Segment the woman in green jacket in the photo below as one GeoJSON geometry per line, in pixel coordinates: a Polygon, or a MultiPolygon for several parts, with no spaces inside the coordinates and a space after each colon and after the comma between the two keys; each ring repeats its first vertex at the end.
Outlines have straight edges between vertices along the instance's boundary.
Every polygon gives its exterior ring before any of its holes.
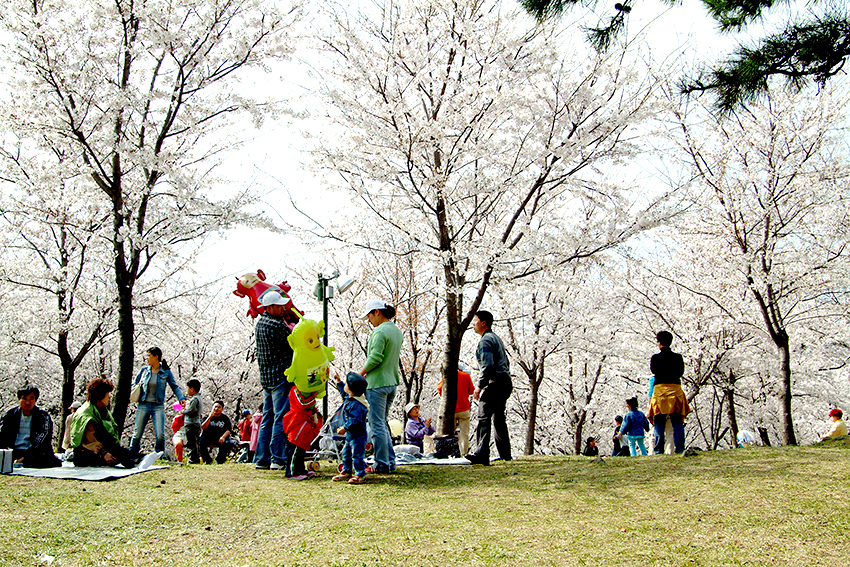
{"type": "Polygon", "coordinates": [[[375,466],[371,472],[382,474],[394,472],[396,468],[395,455],[392,445],[392,440],[387,421],[389,411],[394,399],[399,382],[399,361],[403,337],[401,331],[391,320],[395,315],[396,311],[394,307],[381,300],[372,300],[367,304],[365,317],[373,327],[368,343],[366,361],[360,373],[367,381],[366,399],[369,405],[367,418],[371,432],[375,461],[375,466]]]}
{"type": "Polygon", "coordinates": [[[127,468],[133,468],[143,459],[143,455],[120,446],[118,428],[108,408],[114,387],[108,379],[98,378],[91,381],[87,386],[87,400],[74,415],[72,422],[71,445],[74,450],[74,466],[116,466],[120,464],[127,468]]]}

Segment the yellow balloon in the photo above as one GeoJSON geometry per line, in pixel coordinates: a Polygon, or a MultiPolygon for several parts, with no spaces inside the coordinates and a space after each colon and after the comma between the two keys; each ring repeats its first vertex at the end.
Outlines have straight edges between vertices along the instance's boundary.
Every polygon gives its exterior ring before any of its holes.
{"type": "Polygon", "coordinates": [[[291,366],[284,372],[289,382],[293,383],[298,390],[305,393],[315,392],[317,398],[324,397],[330,369],[330,362],[334,360],[333,347],[324,346],[321,340],[324,335],[324,323],[302,318],[288,337],[288,341],[294,353],[291,366]]]}

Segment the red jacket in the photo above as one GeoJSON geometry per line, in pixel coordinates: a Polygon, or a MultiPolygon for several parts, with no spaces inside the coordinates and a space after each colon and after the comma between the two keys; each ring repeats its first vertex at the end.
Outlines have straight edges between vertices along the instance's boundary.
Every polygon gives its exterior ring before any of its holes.
{"type": "Polygon", "coordinates": [[[305,450],[309,450],[312,442],[319,433],[322,425],[322,418],[316,407],[316,400],[315,393],[303,393],[293,386],[289,393],[290,410],[283,418],[282,423],[284,431],[288,438],[289,442],[305,450]]]}
{"type": "MultiPolygon", "coordinates": [[[[462,371],[458,371],[458,376],[457,399],[455,411],[456,414],[461,412],[470,410],[471,406],[470,397],[474,392],[474,386],[470,374],[462,371]]],[[[442,394],[442,379],[438,386],[438,391],[441,396],[442,394]]]]}

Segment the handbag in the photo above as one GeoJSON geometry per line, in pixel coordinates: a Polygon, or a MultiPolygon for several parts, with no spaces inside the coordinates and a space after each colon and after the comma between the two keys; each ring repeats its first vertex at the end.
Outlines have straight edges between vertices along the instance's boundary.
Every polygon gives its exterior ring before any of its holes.
{"type": "Polygon", "coordinates": [[[446,436],[444,437],[434,437],[435,446],[436,452],[435,457],[439,459],[453,458],[457,458],[461,457],[458,440],[457,436],[446,436]]]}
{"type": "Polygon", "coordinates": [[[131,387],[130,394],[129,398],[131,402],[135,403],[139,403],[141,398],[141,380],[131,387]]]}

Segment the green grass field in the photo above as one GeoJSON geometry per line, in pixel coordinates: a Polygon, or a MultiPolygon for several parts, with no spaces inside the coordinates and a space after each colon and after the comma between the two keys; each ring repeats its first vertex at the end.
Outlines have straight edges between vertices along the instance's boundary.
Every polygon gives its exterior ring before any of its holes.
{"type": "Polygon", "coordinates": [[[702,453],[693,457],[606,458],[602,464],[582,457],[532,457],[488,466],[402,466],[394,476],[370,476],[362,487],[330,482],[330,462],[313,481],[293,482],[276,472],[258,471],[249,465],[171,467],[110,482],[85,482],[0,476],[0,565],[107,566],[348,566],[623,565],[706,566],[729,565],[843,565],[850,561],[850,443],[846,441],[806,447],[760,448],[702,453]]]}

